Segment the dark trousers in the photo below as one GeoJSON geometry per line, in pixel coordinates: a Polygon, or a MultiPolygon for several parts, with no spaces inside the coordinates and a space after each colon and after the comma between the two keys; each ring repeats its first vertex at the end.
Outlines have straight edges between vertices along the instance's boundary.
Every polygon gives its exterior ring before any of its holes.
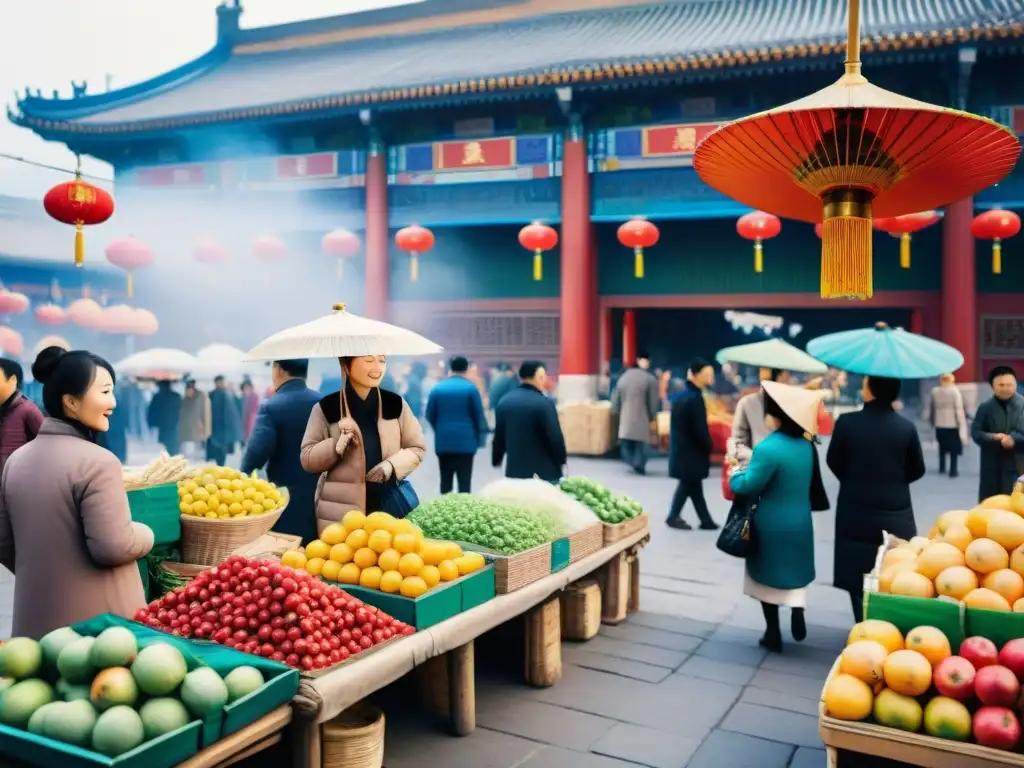
{"type": "Polygon", "coordinates": [[[441,495],[452,492],[456,476],[458,481],[458,489],[460,493],[469,493],[471,489],[471,484],[474,458],[474,454],[439,454],[438,457],[441,477],[440,486],[441,495]]]}
{"type": "Polygon", "coordinates": [[[621,457],[630,467],[639,472],[645,471],[647,460],[647,456],[646,443],[639,441],[622,439],[620,442],[620,453],[621,457]]]}
{"type": "Polygon", "coordinates": [[[947,456],[949,461],[949,473],[950,477],[954,477],[958,476],[958,454],[944,450],[940,446],[939,453],[939,473],[946,473],[947,456]]]}
{"type": "Polygon", "coordinates": [[[702,480],[698,479],[680,480],[672,499],[669,515],[669,520],[680,518],[683,509],[688,499],[692,500],[700,522],[704,524],[712,524],[713,520],[711,516],[705,499],[702,480]]]}
{"type": "Polygon", "coordinates": [[[206,459],[213,462],[217,465],[225,466],[228,451],[226,446],[212,439],[208,439],[206,446],[206,459]]]}

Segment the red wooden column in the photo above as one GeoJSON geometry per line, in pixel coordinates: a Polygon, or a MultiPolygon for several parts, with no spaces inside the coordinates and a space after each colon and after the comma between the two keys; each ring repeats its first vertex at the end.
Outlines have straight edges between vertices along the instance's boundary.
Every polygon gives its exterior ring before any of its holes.
{"type": "Polygon", "coordinates": [[[606,307],[601,313],[600,348],[600,370],[603,372],[608,370],[613,355],[614,341],[614,327],[612,310],[606,307]]]}
{"type": "Polygon", "coordinates": [[[925,334],[923,312],[919,309],[913,309],[911,312],[909,324],[909,331],[916,334],[925,334]]]}
{"type": "Polygon", "coordinates": [[[365,180],[366,212],[365,248],[366,252],[365,279],[365,314],[371,318],[387,320],[389,313],[389,251],[390,247],[388,213],[387,154],[384,145],[377,136],[371,140],[368,154],[365,180]]]}
{"type": "Polygon", "coordinates": [[[624,313],[623,330],[623,367],[627,368],[634,365],[636,361],[637,344],[636,341],[636,323],[634,310],[626,310],[624,313]]]}
{"type": "Polygon", "coordinates": [[[563,144],[562,186],[561,265],[561,290],[560,343],[561,353],[558,396],[560,402],[572,402],[594,398],[596,394],[596,334],[594,311],[597,301],[593,272],[595,267],[591,236],[590,207],[590,185],[585,134],[581,122],[574,115],[563,144]]]}
{"type": "Polygon", "coordinates": [[[941,318],[942,340],[960,351],[964,357],[964,365],[956,374],[959,382],[963,384],[979,381],[979,359],[978,350],[979,336],[976,277],[975,243],[970,230],[974,212],[972,198],[966,198],[950,205],[945,210],[943,225],[942,276],[942,313],[941,318]]]}

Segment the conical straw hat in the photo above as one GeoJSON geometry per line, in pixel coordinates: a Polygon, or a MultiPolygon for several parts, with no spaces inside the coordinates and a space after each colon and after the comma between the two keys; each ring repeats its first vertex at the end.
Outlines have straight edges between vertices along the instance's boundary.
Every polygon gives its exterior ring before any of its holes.
{"type": "Polygon", "coordinates": [[[788,385],[766,380],[761,383],[765,392],[778,404],[782,411],[807,432],[812,435],[818,435],[818,412],[823,395],[821,391],[808,390],[802,387],[788,385]]]}

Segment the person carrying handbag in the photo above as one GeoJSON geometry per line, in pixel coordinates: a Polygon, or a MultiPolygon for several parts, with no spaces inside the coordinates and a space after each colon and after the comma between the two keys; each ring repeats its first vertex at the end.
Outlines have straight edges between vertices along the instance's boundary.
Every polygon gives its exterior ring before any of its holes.
{"type": "Polygon", "coordinates": [[[816,446],[820,392],[765,380],[762,385],[765,419],[771,433],[755,446],[746,467],[733,472],[728,483],[737,498],[721,538],[726,539],[747,533],[742,550],[730,550],[725,541],[718,544],[726,552],[746,554],[744,593],[761,602],[766,624],[760,645],[777,654],[782,651],[779,606],[791,607],[791,634],[798,643],[806,638],[806,588],[815,578],[813,511],[827,509],[829,505],[822,481],[816,446]]]}

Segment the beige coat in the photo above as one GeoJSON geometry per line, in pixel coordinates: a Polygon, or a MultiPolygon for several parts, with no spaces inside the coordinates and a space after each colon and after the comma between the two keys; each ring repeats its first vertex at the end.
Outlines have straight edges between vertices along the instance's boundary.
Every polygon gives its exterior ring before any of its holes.
{"type": "Polygon", "coordinates": [[[132,521],[123,484],[121,463],[111,452],[84,438],[72,425],[47,417],[36,439],[14,452],[6,464],[0,484],[0,563],[15,573],[13,635],[39,638],[55,628],[87,620],[106,611],[130,619],[146,602],[137,561],[151,550],[154,541],[152,529],[132,521]]]}
{"type": "Polygon", "coordinates": [[[750,460],[754,447],[772,432],[766,424],[763,399],[760,391],[742,396],[736,406],[730,437],[727,443],[727,456],[735,458],[739,464],[744,465],[750,460]]]}
{"type": "Polygon", "coordinates": [[[206,393],[197,390],[194,397],[182,396],[179,423],[179,438],[180,442],[202,443],[207,441],[211,433],[211,407],[209,398],[206,393]]]}
{"type": "Polygon", "coordinates": [[[930,394],[929,419],[932,426],[939,429],[957,429],[962,441],[967,441],[967,427],[965,409],[962,393],[956,385],[940,386],[933,387],[930,394]]]}
{"type": "MultiPolygon", "coordinates": [[[[301,464],[306,471],[320,475],[315,497],[318,533],[330,523],[340,521],[346,512],[356,509],[366,511],[366,474],[372,467],[366,467],[361,435],[353,421],[349,422],[355,433],[340,456],[336,450],[341,433],[342,408],[340,393],[332,393],[314,406],[309,418],[300,453],[301,464]]],[[[380,416],[377,424],[382,456],[393,465],[397,480],[404,479],[418,467],[424,456],[426,445],[420,424],[401,397],[386,390],[379,390],[380,416]]]]}

